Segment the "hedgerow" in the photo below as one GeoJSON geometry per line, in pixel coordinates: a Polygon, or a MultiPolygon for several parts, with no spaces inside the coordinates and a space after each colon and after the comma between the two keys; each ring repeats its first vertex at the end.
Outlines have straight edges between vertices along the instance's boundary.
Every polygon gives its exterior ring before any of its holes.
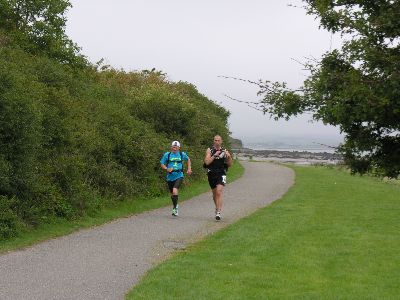
{"type": "Polygon", "coordinates": [[[205,175],[201,167],[205,150],[211,142],[214,134],[220,134],[228,140],[227,120],[229,113],[199,92],[193,85],[183,82],[171,82],[159,71],[127,72],[88,64],[84,67],[61,62],[45,54],[31,53],[7,41],[6,35],[0,32],[0,128],[0,239],[6,239],[18,235],[22,230],[59,219],[75,219],[88,214],[94,214],[106,205],[140,196],[154,197],[166,191],[159,165],[159,160],[163,152],[168,151],[171,140],[181,140],[182,150],[188,152],[193,161],[194,174],[188,181],[197,180],[205,175]]]}

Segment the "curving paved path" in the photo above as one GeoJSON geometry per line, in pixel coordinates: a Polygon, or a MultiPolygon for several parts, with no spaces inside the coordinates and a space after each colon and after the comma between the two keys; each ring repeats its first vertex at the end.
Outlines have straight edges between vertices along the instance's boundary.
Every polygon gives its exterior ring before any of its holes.
{"type": "Polygon", "coordinates": [[[243,177],[225,188],[223,218],[219,223],[214,220],[214,209],[210,191],[180,204],[180,217],[175,218],[170,215],[170,206],[126,218],[120,219],[98,227],[82,230],[67,236],[47,241],[27,249],[0,255],[0,299],[110,299],[121,299],[146,271],[176,250],[185,248],[186,244],[198,240],[206,235],[230,224],[281,197],[294,182],[294,174],[292,170],[275,164],[242,162],[246,170],[243,177]]]}

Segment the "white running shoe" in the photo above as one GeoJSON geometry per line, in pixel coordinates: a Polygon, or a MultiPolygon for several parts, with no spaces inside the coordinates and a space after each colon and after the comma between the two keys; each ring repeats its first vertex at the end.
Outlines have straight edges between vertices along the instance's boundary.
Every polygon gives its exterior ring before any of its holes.
{"type": "Polygon", "coordinates": [[[179,210],[178,212],[179,206],[178,204],[175,209],[174,207],[172,210],[172,216],[178,216],[179,214],[179,210]]]}
{"type": "Polygon", "coordinates": [[[217,211],[215,217],[215,218],[217,221],[221,220],[221,212],[219,211],[217,211]]]}

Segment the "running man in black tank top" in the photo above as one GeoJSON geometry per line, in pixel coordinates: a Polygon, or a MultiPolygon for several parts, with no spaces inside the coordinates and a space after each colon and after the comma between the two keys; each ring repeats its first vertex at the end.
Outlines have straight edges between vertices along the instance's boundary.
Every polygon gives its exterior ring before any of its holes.
{"type": "Polygon", "coordinates": [[[212,190],[212,193],[215,206],[215,217],[218,222],[221,218],[221,213],[223,201],[223,189],[226,183],[226,172],[227,168],[231,166],[233,162],[231,154],[227,150],[222,147],[222,140],[221,136],[217,135],[214,138],[213,146],[207,149],[204,161],[206,167],[208,172],[208,178],[209,184],[212,190]]]}

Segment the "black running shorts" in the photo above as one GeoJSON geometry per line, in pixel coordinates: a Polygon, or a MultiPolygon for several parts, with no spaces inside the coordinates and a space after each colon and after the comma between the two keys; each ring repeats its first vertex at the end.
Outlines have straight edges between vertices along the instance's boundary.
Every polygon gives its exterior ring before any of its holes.
{"type": "Polygon", "coordinates": [[[179,189],[183,181],[183,177],[179,178],[174,181],[167,181],[168,187],[170,192],[172,193],[173,188],[175,188],[179,189]]]}
{"type": "Polygon", "coordinates": [[[217,185],[221,185],[225,186],[226,182],[226,176],[225,174],[217,173],[213,173],[209,172],[208,175],[208,181],[211,188],[212,189],[214,189],[217,185]]]}

